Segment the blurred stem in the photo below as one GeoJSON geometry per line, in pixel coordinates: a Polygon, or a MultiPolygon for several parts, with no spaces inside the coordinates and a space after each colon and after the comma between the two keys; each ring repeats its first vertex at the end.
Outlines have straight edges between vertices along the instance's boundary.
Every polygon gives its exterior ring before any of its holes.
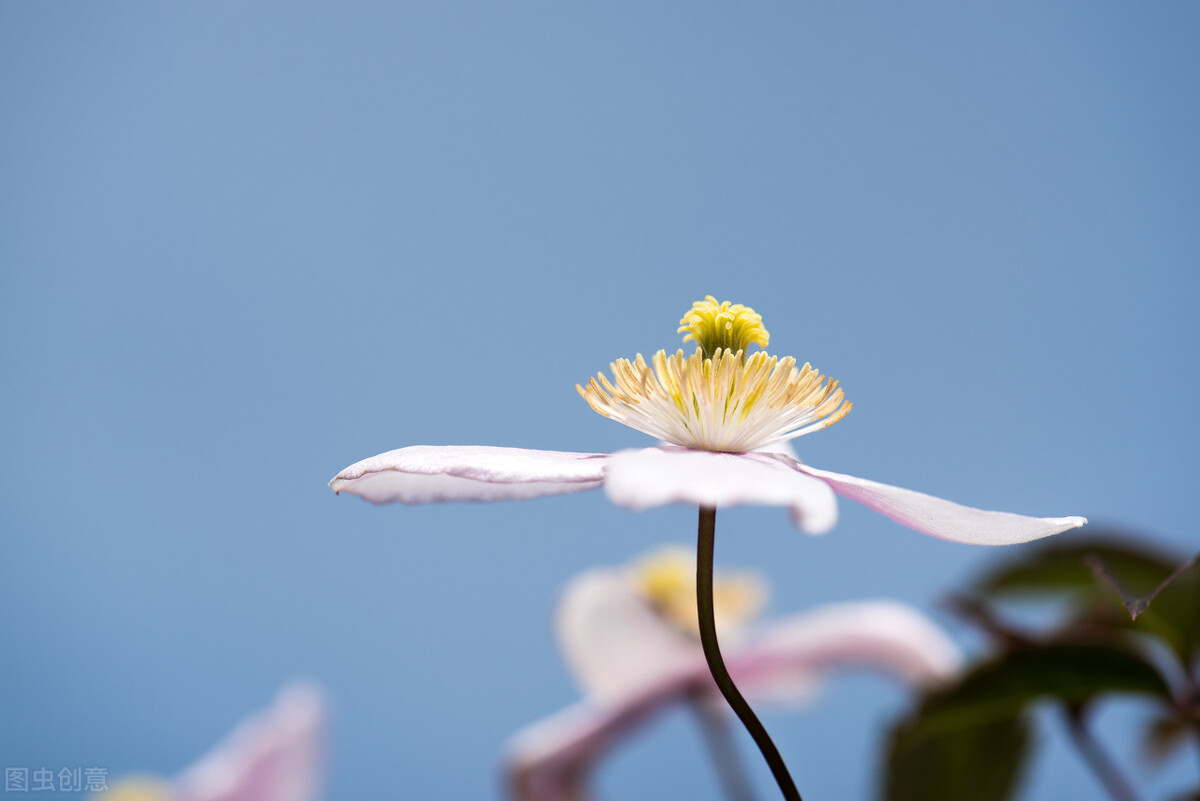
{"type": "Polygon", "coordinates": [[[719,690],[753,739],[771,770],[783,796],[788,801],[803,801],[780,754],[765,729],[739,691],[729,675],[720,652],[716,634],[712,588],[713,580],[713,559],[715,539],[715,507],[701,507],[699,511],[697,556],[697,601],[702,648],[711,674],[719,690]]]}
{"type": "Polygon", "coordinates": [[[724,711],[714,706],[709,692],[694,692],[690,698],[690,706],[697,719],[709,753],[728,801],[756,801],[724,711]]]}
{"type": "Polygon", "coordinates": [[[1085,707],[1080,706],[1073,706],[1065,708],[1065,715],[1067,726],[1073,742],[1113,801],[1139,801],[1138,797],[1115,763],[1092,735],[1087,724],[1085,707]]]}

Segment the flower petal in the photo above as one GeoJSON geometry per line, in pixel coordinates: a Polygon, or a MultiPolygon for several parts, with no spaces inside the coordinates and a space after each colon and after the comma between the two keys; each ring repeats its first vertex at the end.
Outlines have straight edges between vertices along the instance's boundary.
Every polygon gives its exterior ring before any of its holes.
{"type": "Polygon", "coordinates": [[[519,801],[562,801],[589,797],[586,790],[591,768],[605,751],[617,743],[625,733],[641,724],[644,720],[688,690],[693,680],[694,674],[665,678],[663,682],[623,698],[604,704],[580,703],[532,724],[514,735],[506,748],[505,771],[511,796],[519,801]]]}
{"type": "Polygon", "coordinates": [[[855,477],[813,468],[795,461],[794,469],[825,482],[838,494],[862,504],[909,528],[943,539],[963,543],[985,545],[1004,545],[1021,543],[1055,534],[1084,525],[1088,521],[1082,517],[1038,518],[972,508],[914,491],[855,477]]]}
{"type": "MultiPolygon", "coordinates": [[[[863,601],[828,605],[772,623],[762,629],[753,644],[723,648],[728,669],[746,697],[760,701],[795,701],[834,669],[875,667],[917,685],[951,678],[962,664],[959,650],[937,626],[911,607],[892,601],[863,601]]],[[[673,667],[644,675],[640,688],[628,683],[624,691],[576,705],[524,729],[509,742],[506,770],[512,795],[521,801],[557,801],[586,798],[589,774],[603,754],[662,708],[704,688],[723,709],[699,646],[693,641],[688,654],[672,655],[673,667]]],[[[632,642],[614,642],[621,620],[627,620],[619,599],[632,597],[632,591],[618,582],[625,576],[617,570],[594,570],[571,583],[566,597],[577,595],[590,616],[618,612],[610,627],[592,619],[587,625],[608,639],[612,654],[591,656],[593,668],[620,667],[621,660],[633,658],[648,631],[642,630],[632,642]],[[602,604],[588,594],[609,599],[602,604]]],[[[635,619],[634,632],[646,624],[635,619]]]]}
{"type": "Polygon", "coordinates": [[[530,498],[579,491],[599,486],[604,480],[606,455],[481,446],[412,446],[383,453],[356,463],[340,472],[329,484],[337,494],[345,491],[377,504],[396,502],[411,504],[452,501],[489,501],[530,498]]]}
{"type": "Polygon", "coordinates": [[[322,694],[313,687],[296,685],[282,690],[272,709],[243,723],[212,752],[187,770],[176,781],[178,801],[313,801],[317,798],[323,772],[325,705],[322,694]]]}
{"type": "Polygon", "coordinates": [[[836,499],[827,484],[799,473],[784,461],[786,456],[764,453],[725,453],[693,450],[669,446],[617,452],[610,457],[605,487],[608,497],[616,504],[637,510],[673,503],[688,503],[700,506],[721,507],[746,504],[788,506],[797,527],[810,534],[825,533],[836,523],[836,499]]]}
{"type": "Polygon", "coordinates": [[[912,607],[894,601],[870,600],[826,605],[776,621],[764,628],[753,642],[746,647],[728,655],[727,662],[732,677],[747,697],[765,701],[785,702],[807,699],[815,684],[836,668],[877,668],[912,684],[923,685],[947,679],[959,671],[963,659],[958,648],[936,624],[912,607]]]}
{"type": "Polygon", "coordinates": [[[627,573],[617,569],[593,569],[573,578],[565,589],[556,611],[555,634],[565,662],[585,695],[602,700],[623,697],[657,685],[679,673],[693,673],[704,660],[698,641],[677,630],[659,616],[637,591],[627,573]]]}

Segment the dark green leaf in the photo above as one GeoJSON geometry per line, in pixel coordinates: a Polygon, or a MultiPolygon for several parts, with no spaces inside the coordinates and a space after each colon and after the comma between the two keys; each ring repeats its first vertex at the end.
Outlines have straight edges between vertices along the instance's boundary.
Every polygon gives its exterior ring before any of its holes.
{"type": "Polygon", "coordinates": [[[1073,590],[1096,590],[1096,580],[1087,560],[1099,560],[1110,574],[1130,593],[1142,596],[1153,591],[1174,569],[1180,560],[1141,544],[1133,544],[1127,534],[1122,540],[1110,533],[1081,539],[1068,537],[1029,551],[1016,560],[984,575],[974,583],[974,591],[985,596],[1022,596],[1054,597],[1073,590]]]}
{"type": "Polygon", "coordinates": [[[1055,642],[1014,648],[968,672],[957,684],[929,697],[921,708],[923,724],[929,731],[954,731],[992,720],[1007,719],[1017,715],[1038,698],[1050,697],[1069,705],[1082,704],[1096,695],[1107,693],[1127,693],[1144,694],[1167,700],[1171,697],[1168,685],[1154,666],[1132,651],[1112,644],[1055,642]]]}
{"type": "Polygon", "coordinates": [[[1183,577],[1200,563],[1200,555],[1188,560],[1174,569],[1169,575],[1148,594],[1136,595],[1127,588],[1124,583],[1105,563],[1098,555],[1085,556],[1085,562],[1099,580],[1113,589],[1121,599],[1131,618],[1135,620],[1145,611],[1156,596],[1173,583],[1183,577]]]}
{"type": "Polygon", "coordinates": [[[1135,693],[1170,701],[1170,689],[1155,667],[1136,653],[1119,645],[1085,642],[1054,642],[1019,645],[968,671],[956,684],[930,694],[915,712],[891,732],[885,787],[887,800],[957,801],[964,798],[1001,801],[1009,796],[1017,782],[1028,739],[1023,715],[1039,699],[1052,699],[1075,708],[1102,694],[1135,693]]]}
{"type": "Polygon", "coordinates": [[[1138,620],[1134,629],[1156,634],[1168,642],[1184,663],[1186,670],[1194,667],[1200,655],[1200,565],[1194,559],[1191,564],[1181,569],[1158,593],[1138,620]]]}
{"type": "Polygon", "coordinates": [[[999,718],[949,733],[931,734],[925,731],[920,714],[895,726],[890,736],[883,795],[889,801],[1003,801],[1010,798],[1017,785],[1029,742],[1028,726],[1023,717],[999,718]]]}

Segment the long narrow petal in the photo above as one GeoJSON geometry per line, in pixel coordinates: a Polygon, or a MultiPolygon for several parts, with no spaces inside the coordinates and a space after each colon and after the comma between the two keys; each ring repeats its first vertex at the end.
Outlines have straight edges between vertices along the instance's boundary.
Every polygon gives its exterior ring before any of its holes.
{"type": "Polygon", "coordinates": [[[243,723],[210,754],[184,772],[176,782],[176,801],[316,801],[323,777],[325,705],[322,694],[313,687],[298,685],[283,690],[271,709],[243,723]]]}
{"type": "Polygon", "coordinates": [[[811,534],[824,533],[835,525],[837,514],[836,499],[824,481],[811,479],[788,466],[785,455],[761,453],[724,453],[693,450],[669,446],[617,452],[610,457],[605,488],[610,499],[616,504],[637,510],[673,503],[683,503],[715,507],[750,504],[790,507],[793,521],[801,530],[811,534]]]}
{"type": "Polygon", "coordinates": [[[798,462],[791,462],[795,470],[825,482],[838,494],[862,504],[909,528],[943,539],[962,543],[985,545],[1004,545],[1021,543],[1055,534],[1084,525],[1088,521],[1083,517],[1036,518],[1002,512],[988,511],[965,506],[918,492],[851,476],[813,468],[798,462]]]}
{"type": "Polygon", "coordinates": [[[666,678],[661,682],[629,696],[603,704],[582,702],[532,724],[517,733],[506,746],[505,773],[511,796],[519,801],[583,801],[588,798],[589,769],[600,756],[657,711],[678,698],[692,686],[695,673],[666,678]]]}
{"type": "Polygon", "coordinates": [[[804,700],[814,686],[832,670],[847,668],[873,668],[915,685],[926,685],[950,678],[962,667],[961,651],[935,623],[912,607],[890,600],[869,600],[830,604],[772,622],[750,645],[729,655],[728,667],[736,683],[749,698],[777,702],[804,700]]]}
{"type": "Polygon", "coordinates": [[[698,641],[679,631],[661,618],[638,593],[624,570],[598,567],[572,579],[564,590],[555,613],[555,634],[564,659],[577,683],[587,696],[602,700],[624,697],[664,682],[664,677],[694,670],[703,660],[698,641]]]}
{"type": "Polygon", "coordinates": [[[530,498],[585,490],[599,486],[604,480],[607,455],[482,446],[412,446],[383,453],[356,463],[340,472],[329,484],[336,493],[348,492],[376,504],[399,502],[410,504],[452,501],[489,501],[530,498]]]}

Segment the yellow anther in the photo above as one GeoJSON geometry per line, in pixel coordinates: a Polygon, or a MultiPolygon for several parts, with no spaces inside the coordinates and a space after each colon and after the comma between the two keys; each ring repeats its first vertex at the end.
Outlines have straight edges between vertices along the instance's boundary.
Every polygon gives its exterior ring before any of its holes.
{"type": "Polygon", "coordinates": [[[734,352],[747,350],[752,343],[766,349],[769,341],[769,334],[763,325],[761,316],[748,307],[738,304],[732,304],[728,301],[719,302],[710,294],[702,301],[696,301],[680,322],[679,333],[687,332],[682,341],[695,341],[704,352],[705,357],[711,358],[718,349],[734,352]]]}

